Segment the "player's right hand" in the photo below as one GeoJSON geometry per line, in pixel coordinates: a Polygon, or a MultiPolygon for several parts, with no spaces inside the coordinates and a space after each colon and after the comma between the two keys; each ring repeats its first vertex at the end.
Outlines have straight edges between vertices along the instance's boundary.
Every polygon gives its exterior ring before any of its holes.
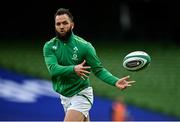
{"type": "Polygon", "coordinates": [[[82,78],[84,81],[86,77],[87,79],[89,76],[87,75],[91,73],[90,72],[86,70],[92,68],[89,66],[84,66],[86,62],[86,60],[85,60],[80,64],[76,65],[74,68],[74,70],[78,76],[82,78]]]}

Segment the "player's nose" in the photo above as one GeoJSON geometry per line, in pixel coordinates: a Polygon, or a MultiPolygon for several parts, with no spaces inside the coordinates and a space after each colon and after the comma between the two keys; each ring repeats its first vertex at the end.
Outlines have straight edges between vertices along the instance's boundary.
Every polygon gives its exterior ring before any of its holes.
{"type": "Polygon", "coordinates": [[[61,29],[65,28],[64,27],[63,24],[60,24],[59,27],[61,29]]]}

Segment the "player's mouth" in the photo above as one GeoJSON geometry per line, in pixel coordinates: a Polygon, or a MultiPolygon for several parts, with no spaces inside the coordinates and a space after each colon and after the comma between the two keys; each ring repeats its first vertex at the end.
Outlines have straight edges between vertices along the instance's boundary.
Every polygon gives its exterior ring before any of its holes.
{"type": "Polygon", "coordinates": [[[62,30],[59,32],[62,33],[62,34],[66,32],[62,30]]]}
{"type": "Polygon", "coordinates": [[[64,31],[60,31],[61,36],[62,35],[65,35],[67,33],[64,31]]]}

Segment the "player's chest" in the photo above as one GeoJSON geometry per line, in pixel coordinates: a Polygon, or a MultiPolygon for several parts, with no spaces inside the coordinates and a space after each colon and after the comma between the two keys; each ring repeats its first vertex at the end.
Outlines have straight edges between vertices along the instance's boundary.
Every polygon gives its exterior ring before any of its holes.
{"type": "Polygon", "coordinates": [[[84,52],[81,47],[77,45],[67,44],[61,44],[57,50],[56,52],[56,56],[59,64],[61,65],[65,65],[78,64],[82,61],[84,56],[84,52]]]}

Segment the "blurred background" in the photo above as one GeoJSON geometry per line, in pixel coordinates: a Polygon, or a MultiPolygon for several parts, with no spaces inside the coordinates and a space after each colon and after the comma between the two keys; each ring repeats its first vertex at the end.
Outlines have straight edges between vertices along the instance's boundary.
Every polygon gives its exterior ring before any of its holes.
{"type": "Polygon", "coordinates": [[[50,78],[43,59],[42,49],[45,42],[48,41],[55,36],[54,29],[54,15],[57,9],[61,7],[68,8],[73,15],[75,24],[74,33],[82,37],[93,44],[104,66],[114,75],[120,77],[130,75],[132,79],[136,81],[135,85],[127,90],[121,91],[101,81],[91,74],[91,84],[94,89],[95,99],[95,103],[91,111],[91,120],[101,120],[112,121],[114,113],[120,113],[113,109],[114,102],[122,103],[126,110],[126,118],[130,120],[180,120],[180,88],[179,90],[180,82],[180,45],[179,34],[180,22],[179,6],[175,1],[157,0],[122,0],[100,1],[90,0],[92,1],[68,0],[36,1],[32,0],[26,1],[17,1],[4,1],[0,6],[1,21],[0,24],[0,84],[0,120],[63,120],[64,115],[57,94],[52,91],[50,78]],[[123,57],[131,51],[140,50],[147,52],[151,56],[152,61],[149,67],[144,70],[137,72],[132,72],[125,70],[122,66],[123,57]]]}

